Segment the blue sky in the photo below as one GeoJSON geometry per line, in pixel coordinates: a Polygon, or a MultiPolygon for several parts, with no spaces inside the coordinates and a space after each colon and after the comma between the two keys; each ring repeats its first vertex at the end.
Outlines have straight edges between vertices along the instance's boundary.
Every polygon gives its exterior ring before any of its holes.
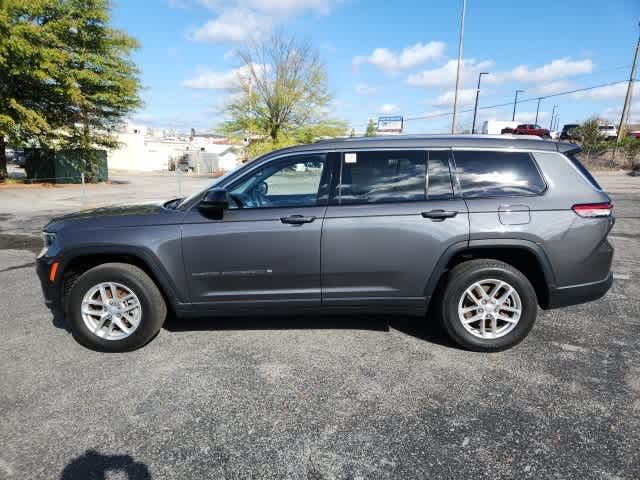
{"type": "MultiPolygon", "coordinates": [[[[314,43],[327,66],[331,91],[334,95],[332,117],[343,119],[357,130],[363,130],[368,118],[384,114],[401,114],[408,118],[430,116],[426,119],[406,121],[406,132],[445,133],[450,126],[450,115],[436,116],[451,111],[457,53],[461,0],[434,1],[316,0],[116,0],[112,9],[114,24],[138,39],[142,48],[134,55],[142,73],[144,108],[133,117],[133,121],[156,127],[210,129],[223,119],[219,113],[233,70],[239,66],[232,52],[252,35],[264,35],[274,28],[314,43]]],[[[515,89],[523,89],[522,99],[628,79],[640,18],[640,0],[565,0],[521,2],[510,0],[468,0],[461,96],[462,110],[473,108],[478,71],[485,71],[479,106],[512,102],[515,89]]],[[[542,100],[539,123],[548,126],[553,105],[558,105],[560,124],[579,121],[596,113],[610,120],[618,119],[627,85],[619,84],[587,92],[542,100]]],[[[480,111],[479,119],[510,120],[512,106],[480,111]]],[[[532,121],[537,107],[536,101],[518,104],[517,121],[532,121]]],[[[640,86],[632,104],[632,121],[640,121],[640,86]]],[[[460,114],[458,129],[471,127],[471,113],[460,114]]]]}

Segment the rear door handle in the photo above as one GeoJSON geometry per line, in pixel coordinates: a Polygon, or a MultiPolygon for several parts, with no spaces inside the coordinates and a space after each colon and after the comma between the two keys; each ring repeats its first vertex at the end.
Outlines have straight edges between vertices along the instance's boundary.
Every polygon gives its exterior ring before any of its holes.
{"type": "Polygon", "coordinates": [[[422,212],[422,217],[431,219],[433,221],[441,222],[448,218],[452,218],[456,216],[458,212],[454,211],[436,210],[429,210],[431,211],[422,212]]]}
{"type": "Polygon", "coordinates": [[[317,218],[314,216],[292,215],[280,218],[281,222],[287,224],[296,225],[300,225],[313,222],[317,218]]]}

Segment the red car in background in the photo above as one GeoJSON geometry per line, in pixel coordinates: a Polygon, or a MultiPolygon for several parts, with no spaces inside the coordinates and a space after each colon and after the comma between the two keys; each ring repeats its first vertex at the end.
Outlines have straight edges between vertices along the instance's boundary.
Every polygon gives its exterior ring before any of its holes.
{"type": "Polygon", "coordinates": [[[511,128],[506,128],[501,130],[501,134],[527,135],[531,135],[538,136],[544,138],[551,138],[550,131],[535,124],[520,124],[515,129],[511,128]]]}

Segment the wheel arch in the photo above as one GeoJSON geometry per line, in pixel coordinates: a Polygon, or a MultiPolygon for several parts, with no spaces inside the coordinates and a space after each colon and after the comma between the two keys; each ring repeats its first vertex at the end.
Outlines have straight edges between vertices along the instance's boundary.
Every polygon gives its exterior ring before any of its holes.
{"type": "Polygon", "coordinates": [[[473,240],[469,242],[460,242],[449,247],[440,258],[425,287],[425,297],[428,302],[439,293],[446,280],[447,273],[458,264],[472,259],[485,258],[499,260],[509,264],[521,271],[529,280],[535,289],[540,307],[544,309],[549,307],[551,294],[555,289],[555,278],[551,264],[543,250],[538,244],[527,240],[515,239],[488,239],[486,240],[473,240]]]}
{"type": "Polygon", "coordinates": [[[76,279],[85,272],[94,267],[107,263],[125,263],[133,265],[144,271],[157,286],[163,296],[167,306],[174,310],[180,305],[185,303],[174,283],[164,268],[154,257],[151,253],[141,248],[126,248],[102,246],[98,248],[91,247],[76,249],[70,254],[64,255],[61,264],[61,305],[66,306],[66,298],[76,279]]]}

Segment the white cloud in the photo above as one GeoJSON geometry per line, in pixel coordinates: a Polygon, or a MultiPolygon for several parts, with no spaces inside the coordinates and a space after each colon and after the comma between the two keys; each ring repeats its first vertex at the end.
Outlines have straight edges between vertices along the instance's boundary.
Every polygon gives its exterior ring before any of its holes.
{"type": "Polygon", "coordinates": [[[531,89],[526,92],[535,95],[543,96],[555,94],[561,92],[570,90],[576,87],[572,83],[564,80],[557,81],[539,85],[531,89]]]}
{"type": "Polygon", "coordinates": [[[395,113],[399,111],[399,107],[395,104],[385,103],[378,108],[379,112],[383,114],[391,114],[395,113]]]}
{"type": "Polygon", "coordinates": [[[430,60],[439,58],[443,55],[445,48],[445,43],[437,41],[433,41],[425,44],[419,43],[412,46],[404,48],[401,52],[397,53],[385,48],[376,48],[369,56],[357,56],[352,60],[355,67],[367,63],[372,65],[387,72],[394,72],[409,69],[420,65],[430,60]]]}
{"type": "MultiPolygon", "coordinates": [[[[240,42],[253,37],[260,38],[270,31],[272,27],[306,11],[314,11],[324,15],[329,14],[332,7],[338,0],[197,0],[198,4],[216,13],[216,17],[208,21],[188,34],[188,38],[195,40],[215,43],[232,42],[240,42]]],[[[184,6],[188,0],[170,0],[184,6]]]]}
{"type": "Polygon", "coordinates": [[[555,79],[564,78],[581,74],[591,73],[593,69],[593,62],[589,59],[574,61],[568,58],[561,58],[539,67],[532,70],[528,67],[523,65],[516,67],[509,72],[505,74],[505,80],[514,80],[529,83],[538,83],[547,82],[555,79]]]}
{"type": "MultiPolygon", "coordinates": [[[[461,67],[461,83],[463,84],[476,81],[479,73],[487,70],[490,74],[483,78],[483,83],[496,84],[508,81],[542,84],[550,81],[549,89],[557,89],[568,84],[561,84],[559,79],[591,72],[593,68],[593,63],[590,59],[575,61],[566,58],[562,58],[533,69],[523,65],[518,66],[510,70],[493,72],[489,69],[495,64],[492,60],[478,61],[474,59],[463,59],[461,67]]],[[[406,82],[410,85],[419,87],[442,86],[452,86],[455,82],[457,66],[457,60],[451,59],[441,67],[409,75],[406,82]]]]}
{"type": "MultiPolygon", "coordinates": [[[[458,92],[458,105],[469,105],[475,102],[476,93],[476,89],[460,89],[458,92]]],[[[455,90],[450,90],[437,97],[435,104],[440,106],[445,105],[453,105],[455,90]]]]}
{"type": "Polygon", "coordinates": [[[363,95],[371,95],[375,94],[378,90],[376,87],[368,85],[369,84],[360,83],[356,85],[355,84],[354,90],[356,94],[363,95]]]}
{"type": "MultiPolygon", "coordinates": [[[[243,77],[247,79],[249,66],[243,66],[238,68],[222,72],[218,72],[209,70],[203,70],[195,76],[182,82],[181,86],[193,89],[228,90],[232,90],[238,87],[238,83],[243,77]]],[[[254,68],[261,69],[261,65],[254,65],[254,68]]]]}
{"type": "Polygon", "coordinates": [[[191,36],[194,40],[211,42],[215,43],[226,42],[241,42],[253,36],[260,36],[270,29],[271,23],[268,18],[258,16],[248,9],[239,8],[225,11],[217,18],[209,21],[194,31],[191,36]]]}
{"type": "MultiPolygon", "coordinates": [[[[586,91],[578,92],[571,95],[574,98],[579,99],[602,100],[621,98],[625,97],[628,86],[628,82],[624,82],[613,85],[609,85],[586,91]]],[[[634,93],[638,91],[638,87],[637,86],[639,82],[634,82],[634,93]]]]}
{"type": "MultiPolygon", "coordinates": [[[[316,11],[323,14],[329,13],[331,8],[336,2],[333,0],[243,0],[239,1],[235,0],[197,0],[197,3],[211,10],[219,11],[228,8],[232,8],[240,6],[268,13],[293,13],[308,10],[316,11]]],[[[183,0],[170,0],[173,1],[185,1],[183,0]]]]}
{"type": "MultiPolygon", "coordinates": [[[[452,59],[441,67],[409,75],[407,79],[408,84],[416,87],[451,86],[455,84],[457,68],[457,60],[452,59]]],[[[462,83],[471,81],[476,78],[481,71],[486,71],[495,63],[489,60],[478,62],[474,59],[462,59],[461,74],[462,83]]]]}

